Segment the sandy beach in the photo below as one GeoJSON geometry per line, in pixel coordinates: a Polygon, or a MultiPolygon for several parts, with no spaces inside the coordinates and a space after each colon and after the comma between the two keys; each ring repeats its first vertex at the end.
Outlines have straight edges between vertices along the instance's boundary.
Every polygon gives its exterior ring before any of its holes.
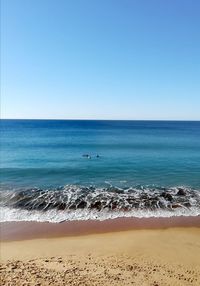
{"type": "MultiPolygon", "coordinates": [[[[161,228],[159,222],[154,223],[154,228],[138,227],[126,230],[132,222],[129,221],[123,231],[118,221],[119,231],[115,228],[115,222],[110,224],[114,226],[109,232],[107,228],[110,222],[100,222],[101,228],[98,234],[89,232],[90,226],[87,230],[88,234],[82,232],[72,235],[61,234],[60,229],[67,229],[67,224],[43,224],[43,229],[48,225],[54,227],[54,232],[47,229],[47,233],[46,238],[42,232],[37,231],[37,238],[31,238],[31,235],[27,236],[33,226],[29,225],[24,233],[24,238],[15,236],[15,240],[11,239],[8,225],[1,228],[1,285],[117,285],[200,285],[200,239],[199,217],[193,225],[185,220],[187,226],[169,226],[168,222],[174,219],[165,220],[165,227],[161,228]],[[57,225],[59,237],[55,235],[57,225]],[[7,230],[7,238],[5,233],[7,230]],[[50,233],[54,233],[51,237],[50,233]]],[[[22,226],[18,228],[23,235],[22,226]]],[[[12,230],[14,224],[20,226],[19,223],[12,223],[12,230]]]]}

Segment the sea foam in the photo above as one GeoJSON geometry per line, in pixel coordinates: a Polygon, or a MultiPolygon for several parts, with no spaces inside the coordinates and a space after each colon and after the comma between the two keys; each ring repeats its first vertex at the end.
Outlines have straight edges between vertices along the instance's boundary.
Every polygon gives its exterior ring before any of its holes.
{"type": "Polygon", "coordinates": [[[189,216],[196,216],[200,215],[200,191],[184,187],[174,187],[170,188],[158,187],[131,187],[123,189],[121,188],[110,186],[106,188],[97,188],[93,186],[88,187],[82,186],[69,185],[55,189],[29,189],[7,190],[1,191],[0,214],[0,222],[13,221],[44,221],[58,223],[56,222],[79,220],[101,220],[112,219],[122,217],[135,217],[139,218],[158,217],[189,216]]]}

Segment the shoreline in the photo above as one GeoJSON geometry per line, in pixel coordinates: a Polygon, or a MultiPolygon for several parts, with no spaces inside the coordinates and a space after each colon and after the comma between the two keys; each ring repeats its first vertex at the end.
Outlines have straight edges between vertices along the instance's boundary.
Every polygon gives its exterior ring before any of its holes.
{"type": "Polygon", "coordinates": [[[71,221],[67,221],[60,223],[38,222],[0,222],[0,239],[2,242],[11,241],[30,240],[34,239],[47,238],[53,238],[66,237],[81,236],[93,234],[101,234],[135,230],[147,230],[175,228],[200,228],[200,216],[188,217],[181,216],[183,217],[157,218],[122,218],[110,219],[102,221],[94,220],[71,221]]]}

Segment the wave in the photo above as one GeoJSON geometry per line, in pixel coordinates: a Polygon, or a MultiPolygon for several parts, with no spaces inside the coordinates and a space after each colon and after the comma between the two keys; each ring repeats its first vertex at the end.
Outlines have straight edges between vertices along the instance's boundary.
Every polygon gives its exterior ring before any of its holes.
{"type": "Polygon", "coordinates": [[[39,221],[58,222],[70,220],[84,220],[93,219],[102,220],[120,217],[160,217],[183,216],[195,216],[200,215],[200,190],[184,187],[173,187],[169,188],[161,187],[153,187],[141,186],[125,188],[114,187],[112,186],[102,188],[93,186],[86,187],[84,186],[69,185],[53,189],[37,189],[39,188],[28,189],[4,190],[0,192],[0,222],[11,221],[39,221]]]}

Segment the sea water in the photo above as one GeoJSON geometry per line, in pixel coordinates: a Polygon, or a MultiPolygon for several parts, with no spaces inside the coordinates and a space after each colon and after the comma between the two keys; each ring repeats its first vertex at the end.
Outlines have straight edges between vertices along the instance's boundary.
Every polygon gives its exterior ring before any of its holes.
{"type": "Polygon", "coordinates": [[[23,220],[56,221],[79,219],[102,219],[125,216],[147,217],[152,216],[200,215],[200,121],[124,121],[90,120],[0,120],[1,129],[0,150],[1,186],[0,190],[1,200],[1,221],[23,220]]]}

